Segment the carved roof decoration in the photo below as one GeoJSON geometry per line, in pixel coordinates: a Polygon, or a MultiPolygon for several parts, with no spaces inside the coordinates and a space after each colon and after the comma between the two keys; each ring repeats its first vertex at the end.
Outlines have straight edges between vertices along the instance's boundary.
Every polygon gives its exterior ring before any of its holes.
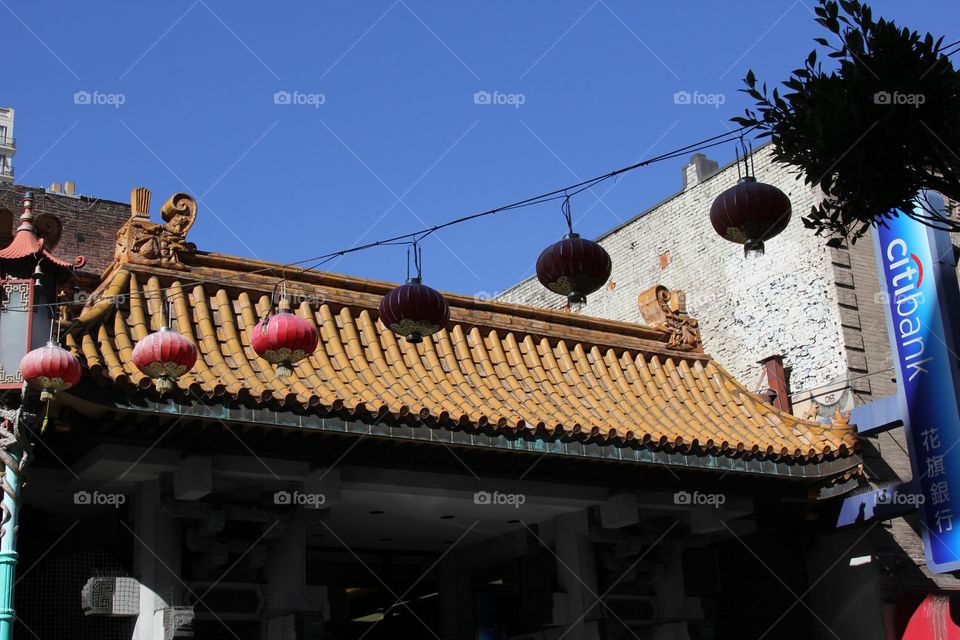
{"type": "Polygon", "coordinates": [[[197,251],[185,238],[196,216],[196,202],[178,193],[161,208],[167,225],[156,225],[145,219],[144,194],[135,192],[133,217],[118,235],[117,259],[65,335],[66,346],[81,357],[88,375],[106,379],[131,393],[155,396],[150,382],[132,363],[131,353],[136,342],[166,323],[169,302],[171,327],[196,343],[199,354],[197,366],[178,381],[181,397],[217,398],[249,405],[409,427],[419,426],[550,437],[716,456],[752,455],[760,459],[810,463],[853,455],[858,445],[855,427],[844,423],[821,424],[778,411],[738,382],[703,351],[696,322],[686,314],[682,294],[658,286],[640,296],[647,326],[447,294],[451,318],[448,327],[417,345],[400,340],[377,320],[377,305],[391,283],[295,268],[243,258],[197,251]],[[292,376],[282,379],[250,346],[249,331],[270,306],[277,279],[284,278],[296,313],[317,324],[321,339],[316,353],[296,365],[292,376]]]}
{"type": "Polygon", "coordinates": [[[683,351],[703,352],[701,336],[698,321],[688,315],[686,309],[686,297],[685,292],[681,290],[671,291],[661,285],[657,285],[641,293],[638,300],[642,317],[647,325],[666,329],[671,334],[668,343],[669,347],[683,351]]]}
{"type": "Polygon", "coordinates": [[[164,224],[150,222],[150,210],[151,192],[142,186],[131,190],[131,218],[118,230],[114,261],[107,270],[108,274],[120,265],[129,263],[164,267],[174,269],[185,269],[180,260],[182,254],[196,252],[196,246],[185,241],[187,233],[194,223],[197,215],[197,205],[194,198],[184,193],[175,193],[163,205],[160,211],[164,224]]]}

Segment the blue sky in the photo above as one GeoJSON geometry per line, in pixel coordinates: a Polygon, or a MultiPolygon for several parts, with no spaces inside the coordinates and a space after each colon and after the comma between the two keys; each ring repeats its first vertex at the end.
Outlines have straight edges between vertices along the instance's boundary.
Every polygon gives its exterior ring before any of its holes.
{"type": "MultiPolygon", "coordinates": [[[[749,67],[769,81],[782,80],[808,53],[817,34],[811,0],[720,2],[555,1],[551,0],[446,2],[414,0],[261,3],[212,0],[61,2],[0,1],[8,57],[0,104],[16,107],[17,182],[42,186],[72,178],[81,193],[126,201],[132,186],[143,185],[154,191],[154,211],[174,191],[187,191],[200,199],[200,217],[189,238],[201,248],[285,263],[410,231],[561,187],[724,131],[748,103],[738,90],[749,67]],[[704,104],[675,104],[677,91],[698,92],[704,104]],[[488,92],[498,104],[477,104],[476,92],[488,92]]],[[[538,253],[566,231],[558,205],[545,204],[445,230],[424,243],[425,280],[435,287],[470,295],[495,293],[531,274],[538,253]]],[[[679,189],[681,159],[639,170],[577,196],[572,207],[580,234],[595,237],[679,189]]],[[[946,40],[956,40],[960,3],[872,2],[875,12],[926,32],[954,26],[946,40]]],[[[405,274],[405,250],[387,246],[340,259],[327,269],[366,277],[401,281],[405,274]]],[[[720,148],[709,154],[723,162],[733,159],[733,148],[720,148]]],[[[691,233],[711,233],[704,210],[704,226],[691,233]]]]}

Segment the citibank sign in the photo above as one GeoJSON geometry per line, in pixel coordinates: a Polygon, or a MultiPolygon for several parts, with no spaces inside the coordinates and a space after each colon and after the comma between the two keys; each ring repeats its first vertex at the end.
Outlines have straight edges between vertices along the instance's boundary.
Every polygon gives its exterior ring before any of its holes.
{"type": "Polygon", "coordinates": [[[923,306],[924,299],[922,289],[924,272],[923,263],[916,253],[910,251],[906,240],[898,237],[888,242],[885,252],[889,273],[894,274],[889,281],[893,289],[892,298],[895,315],[894,322],[898,351],[905,354],[904,358],[908,380],[912,381],[919,375],[929,373],[925,366],[933,359],[926,355],[926,343],[927,337],[922,316],[919,312],[923,306]]]}
{"type": "MultiPolygon", "coordinates": [[[[914,480],[918,482],[924,498],[920,506],[922,532],[928,568],[936,573],[960,570],[960,405],[958,399],[960,372],[955,331],[960,321],[960,294],[949,233],[928,227],[897,211],[899,215],[873,231],[879,273],[883,274],[888,333],[897,376],[900,413],[904,421],[914,480]]],[[[943,210],[943,201],[937,194],[925,194],[926,202],[943,210]]]]}

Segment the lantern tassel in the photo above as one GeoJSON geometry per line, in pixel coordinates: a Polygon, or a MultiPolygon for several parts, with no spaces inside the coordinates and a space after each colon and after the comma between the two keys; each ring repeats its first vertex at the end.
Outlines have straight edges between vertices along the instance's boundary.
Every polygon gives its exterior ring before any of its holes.
{"type": "Polygon", "coordinates": [[[763,240],[747,240],[744,244],[744,254],[745,258],[754,258],[762,256],[765,254],[765,248],[763,240]]]}
{"type": "Polygon", "coordinates": [[[577,292],[573,292],[567,295],[568,303],[571,308],[575,308],[579,309],[586,305],[587,299],[585,295],[581,293],[577,292]]]}
{"type": "Polygon", "coordinates": [[[44,399],[42,395],[47,394],[51,397],[46,398],[46,403],[43,420],[41,426],[40,432],[42,436],[46,430],[49,423],[50,407],[50,401],[53,395],[51,392],[44,390],[41,396],[42,401],[44,399]]]}
{"type": "Polygon", "coordinates": [[[293,364],[289,362],[283,362],[276,365],[276,374],[278,378],[285,379],[293,375],[293,364]]]}
{"type": "Polygon", "coordinates": [[[162,396],[172,391],[174,386],[172,380],[165,376],[155,379],[155,385],[157,390],[160,394],[162,396]]]}

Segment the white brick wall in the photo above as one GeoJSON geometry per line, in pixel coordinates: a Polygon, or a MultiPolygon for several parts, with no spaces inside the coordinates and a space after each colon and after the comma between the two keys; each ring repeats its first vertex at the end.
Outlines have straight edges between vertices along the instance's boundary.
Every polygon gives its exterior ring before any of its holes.
{"type": "MultiPolygon", "coordinates": [[[[688,311],[700,321],[706,351],[749,387],[755,388],[761,372],[758,360],[778,353],[784,355],[786,367],[792,367],[791,386],[794,393],[846,377],[847,366],[829,249],[799,221],[820,197],[819,189],[806,187],[787,167],[772,163],[770,144],[755,151],[756,179],[777,186],[791,198],[793,215],[788,229],[766,245],[766,255],[757,259],[745,259],[740,245],[722,239],[713,231],[708,213],[715,196],[736,183],[737,167],[729,166],[658,205],[599,239],[613,259],[613,271],[609,286],[589,296],[583,314],[642,323],[637,300],[639,293],[656,284],[687,291],[688,311]],[[661,270],[659,256],[669,250],[670,264],[661,270]]],[[[543,307],[562,308],[566,300],[544,289],[534,277],[504,292],[500,300],[543,307]]]]}
{"type": "MultiPolygon", "coordinates": [[[[632,322],[642,322],[637,301],[639,293],[656,284],[687,291],[688,311],[699,320],[706,350],[751,389],[755,389],[762,370],[756,361],[779,352],[792,372],[790,383],[794,399],[807,397],[804,391],[851,377],[858,403],[893,393],[883,307],[875,302],[878,289],[871,239],[866,237],[848,250],[832,251],[799,220],[821,196],[820,190],[807,188],[789,169],[771,163],[771,145],[756,150],[756,178],[781,188],[792,200],[793,216],[787,231],[766,244],[766,255],[756,260],[745,260],[740,246],[717,237],[708,218],[713,199],[737,180],[737,166],[731,166],[659,204],[599,240],[612,256],[614,267],[609,286],[590,296],[583,313],[632,322]],[[661,270],[659,255],[669,250],[670,264],[661,270]],[[848,343],[845,349],[841,315],[847,324],[848,343]]],[[[886,603],[896,603],[904,593],[932,587],[960,591],[960,580],[950,575],[933,575],[925,570],[922,544],[915,525],[899,517],[870,532],[884,572],[883,591],[886,603]]],[[[866,467],[870,480],[888,482],[911,477],[902,428],[866,441],[866,467]]],[[[566,300],[548,292],[532,277],[503,293],[504,301],[562,309],[566,300]]],[[[691,182],[695,173],[688,166],[684,173],[691,182]]]]}

